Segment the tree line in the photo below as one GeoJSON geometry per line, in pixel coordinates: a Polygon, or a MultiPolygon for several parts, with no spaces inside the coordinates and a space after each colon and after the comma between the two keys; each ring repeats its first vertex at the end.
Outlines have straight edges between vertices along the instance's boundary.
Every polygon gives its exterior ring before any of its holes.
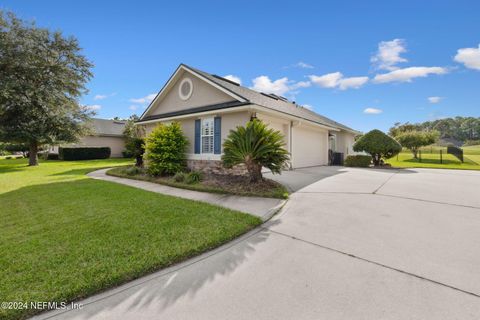
{"type": "Polygon", "coordinates": [[[453,118],[447,118],[413,124],[411,123],[396,123],[389,131],[389,135],[395,137],[399,135],[400,133],[408,131],[437,131],[440,139],[448,141],[455,144],[480,144],[480,118],[470,117],[462,117],[458,116],[453,118]]]}

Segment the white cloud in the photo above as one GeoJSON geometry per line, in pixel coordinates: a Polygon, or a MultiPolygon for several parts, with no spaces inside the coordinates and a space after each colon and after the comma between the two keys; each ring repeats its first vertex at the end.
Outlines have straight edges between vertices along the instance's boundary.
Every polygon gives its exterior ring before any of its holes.
{"type": "Polygon", "coordinates": [[[345,78],[341,72],[335,72],[320,76],[314,75],[310,75],[309,78],[314,84],[323,88],[335,88],[337,87],[341,90],[345,90],[351,88],[359,89],[363,85],[368,82],[369,78],[367,77],[353,77],[345,78]]]}
{"type": "Polygon", "coordinates": [[[478,48],[462,48],[458,50],[457,49],[457,53],[454,58],[455,61],[461,63],[465,65],[465,67],[472,69],[480,70],[480,44],[478,48]]]}
{"type": "Polygon", "coordinates": [[[100,95],[95,95],[94,98],[94,100],[102,100],[108,97],[106,96],[108,95],[102,95],[98,94],[100,95]]]}
{"type": "Polygon", "coordinates": [[[369,78],[367,77],[352,77],[348,78],[344,78],[340,79],[339,84],[340,91],[341,90],[345,90],[351,88],[357,89],[364,85],[364,84],[368,82],[369,78]]]}
{"type": "Polygon", "coordinates": [[[93,99],[96,100],[102,100],[113,96],[117,94],[115,93],[111,93],[109,94],[99,94],[95,95],[93,99]]]}
{"type": "Polygon", "coordinates": [[[383,74],[377,74],[374,79],[375,83],[400,82],[411,82],[413,78],[422,77],[426,77],[431,74],[444,74],[448,72],[447,68],[441,67],[406,67],[408,68],[399,69],[383,74]]]}
{"type": "Polygon", "coordinates": [[[443,100],[443,97],[435,96],[430,97],[426,98],[428,99],[429,103],[435,104],[441,102],[439,101],[443,100]]]}
{"type": "Polygon", "coordinates": [[[297,62],[299,63],[294,64],[294,66],[299,68],[310,69],[314,68],[314,66],[310,64],[306,63],[302,61],[297,62]]]}
{"type": "Polygon", "coordinates": [[[339,80],[343,77],[342,73],[338,72],[336,72],[327,74],[321,76],[313,75],[308,76],[311,81],[318,86],[319,86],[323,88],[334,88],[339,85],[339,80]]]}
{"type": "Polygon", "coordinates": [[[96,111],[101,109],[101,105],[96,104],[94,105],[86,105],[83,107],[87,110],[92,111],[96,111]]]}
{"type": "Polygon", "coordinates": [[[231,75],[226,75],[222,78],[224,78],[228,80],[232,81],[241,85],[242,83],[241,78],[234,75],[229,74],[231,75]]]}
{"type": "Polygon", "coordinates": [[[296,83],[294,83],[294,84],[290,86],[290,89],[294,90],[300,88],[306,88],[311,86],[311,82],[309,81],[300,81],[296,83]]]}
{"type": "Polygon", "coordinates": [[[403,62],[407,62],[407,60],[399,55],[406,52],[406,42],[402,39],[395,39],[390,41],[383,41],[379,43],[378,48],[376,55],[371,58],[371,62],[379,69],[389,70],[390,71],[398,69],[397,64],[403,62]]]}
{"type": "Polygon", "coordinates": [[[383,110],[377,108],[373,108],[369,107],[364,109],[363,113],[368,114],[379,114],[383,112],[383,110]]]}
{"type": "Polygon", "coordinates": [[[252,89],[258,91],[267,93],[271,93],[279,95],[283,95],[289,91],[290,91],[289,82],[288,78],[284,77],[273,81],[267,76],[260,76],[252,80],[253,84],[252,89]]]}
{"type": "Polygon", "coordinates": [[[144,97],[138,98],[133,98],[129,100],[130,102],[140,104],[149,103],[155,98],[157,94],[156,93],[152,93],[144,97]]]}
{"type": "Polygon", "coordinates": [[[301,106],[309,110],[313,110],[314,108],[314,107],[308,104],[305,104],[301,106]]]}
{"type": "Polygon", "coordinates": [[[138,109],[140,107],[137,105],[130,105],[129,108],[130,110],[134,111],[138,109]]]}

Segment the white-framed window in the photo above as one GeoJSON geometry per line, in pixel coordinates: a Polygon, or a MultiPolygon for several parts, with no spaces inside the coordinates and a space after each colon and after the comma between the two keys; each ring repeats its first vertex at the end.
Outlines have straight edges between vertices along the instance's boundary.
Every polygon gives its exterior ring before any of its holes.
{"type": "Polygon", "coordinates": [[[214,118],[205,118],[201,120],[201,153],[204,154],[213,154],[214,152],[214,118]]]}

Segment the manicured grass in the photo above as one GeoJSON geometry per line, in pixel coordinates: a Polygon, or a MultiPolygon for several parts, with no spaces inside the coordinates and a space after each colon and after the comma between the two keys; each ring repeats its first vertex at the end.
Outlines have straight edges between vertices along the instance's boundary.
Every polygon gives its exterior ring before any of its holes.
{"type": "MultiPolygon", "coordinates": [[[[129,160],[119,159],[84,161],[42,161],[38,167],[26,167],[27,159],[17,160],[0,160],[0,301],[54,301],[61,302],[75,300],[165,267],[215,247],[240,235],[261,223],[259,218],[208,204],[166,196],[114,183],[90,179],[84,173],[99,168],[129,164],[129,160]]],[[[24,318],[36,312],[35,310],[12,310],[0,309],[0,319],[15,319],[24,318]]]]}
{"type": "Polygon", "coordinates": [[[283,199],[288,198],[288,190],[281,184],[272,180],[264,179],[263,183],[252,184],[246,179],[236,179],[233,177],[228,178],[225,180],[231,180],[231,183],[218,185],[208,180],[208,177],[199,183],[191,184],[176,181],[171,177],[153,177],[143,173],[132,175],[127,174],[126,170],[132,166],[126,166],[111,169],[106,172],[109,175],[138,180],[147,181],[170,186],[180,188],[197,191],[224,194],[229,194],[245,196],[250,196],[274,198],[278,198],[283,199]]]}
{"type": "Polygon", "coordinates": [[[442,155],[443,161],[442,165],[440,162],[440,157],[439,153],[435,151],[431,153],[426,150],[422,151],[422,161],[413,158],[412,154],[406,150],[398,155],[399,156],[385,161],[394,167],[407,168],[427,168],[450,169],[479,170],[480,170],[480,153],[479,155],[464,153],[464,163],[452,155],[446,153],[446,148],[442,155]]]}
{"type": "Polygon", "coordinates": [[[471,155],[480,155],[480,145],[476,145],[472,146],[462,147],[463,151],[464,149],[464,154],[471,155]]]}

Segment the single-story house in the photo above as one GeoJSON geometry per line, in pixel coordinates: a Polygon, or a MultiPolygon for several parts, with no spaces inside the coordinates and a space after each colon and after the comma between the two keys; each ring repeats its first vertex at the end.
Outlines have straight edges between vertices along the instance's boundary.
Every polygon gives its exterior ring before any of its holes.
{"type": "Polygon", "coordinates": [[[284,135],[285,145],[290,154],[290,169],[330,164],[329,155],[333,151],[347,155],[353,153],[354,137],[358,132],[346,126],[318,114],[280,96],[256,91],[242,86],[225,78],[196,69],[181,63],[180,65],[141,116],[137,124],[144,125],[148,134],[159,123],[179,122],[190,143],[188,148],[187,163],[190,168],[198,170],[220,169],[221,165],[222,145],[230,130],[244,125],[253,118],[260,119],[284,135]]]}
{"type": "MultiPolygon", "coordinates": [[[[69,146],[82,147],[86,146],[95,147],[110,147],[111,151],[111,157],[123,157],[122,153],[125,149],[125,138],[123,133],[126,123],[126,121],[107,119],[92,118],[91,125],[92,133],[81,138],[77,143],[64,145],[65,146],[69,146]]],[[[48,153],[58,153],[58,145],[49,146],[48,153]]]]}
{"type": "MultiPolygon", "coordinates": [[[[125,127],[126,121],[123,121],[106,119],[92,118],[91,125],[92,133],[81,138],[77,143],[65,145],[66,146],[72,146],[81,147],[85,146],[98,147],[110,147],[111,151],[111,157],[123,157],[122,153],[125,149],[125,139],[123,132],[125,127]]],[[[48,153],[58,153],[59,146],[55,145],[49,148],[48,153]]]]}
{"type": "Polygon", "coordinates": [[[125,127],[126,121],[115,120],[94,118],[92,120],[92,126],[93,134],[82,137],[76,146],[85,146],[110,147],[111,151],[111,157],[122,157],[122,153],[125,149],[125,139],[123,132],[125,127]]]}

